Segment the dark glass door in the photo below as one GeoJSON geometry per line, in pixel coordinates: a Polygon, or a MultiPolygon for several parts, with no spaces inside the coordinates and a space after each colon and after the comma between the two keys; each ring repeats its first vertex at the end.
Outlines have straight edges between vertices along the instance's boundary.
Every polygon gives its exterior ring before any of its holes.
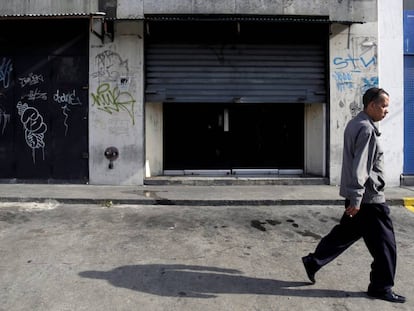
{"type": "Polygon", "coordinates": [[[304,148],[304,127],[303,104],[239,104],[223,105],[215,104],[164,104],[164,170],[233,169],[303,169],[304,148]]]}

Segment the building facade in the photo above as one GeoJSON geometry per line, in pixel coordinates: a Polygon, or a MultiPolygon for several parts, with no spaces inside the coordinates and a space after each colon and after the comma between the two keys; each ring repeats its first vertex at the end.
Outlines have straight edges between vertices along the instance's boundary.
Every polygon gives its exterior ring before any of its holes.
{"type": "Polygon", "coordinates": [[[214,174],[218,175],[263,174],[281,174],[323,177],[338,185],[342,158],[342,136],[345,125],[362,107],[361,95],[368,87],[379,86],[390,92],[392,102],[389,115],[380,125],[386,157],[387,179],[391,185],[398,185],[403,171],[403,153],[404,145],[402,4],[383,0],[350,1],[330,0],[308,1],[199,1],[195,0],[151,1],[106,0],[59,2],[47,0],[6,2],[0,5],[1,44],[0,53],[0,179],[121,185],[142,185],[147,177],[177,174],[214,174]]]}

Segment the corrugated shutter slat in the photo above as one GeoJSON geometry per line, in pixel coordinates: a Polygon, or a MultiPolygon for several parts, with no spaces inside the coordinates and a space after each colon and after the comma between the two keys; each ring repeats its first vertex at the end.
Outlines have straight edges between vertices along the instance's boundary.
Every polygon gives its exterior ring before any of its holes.
{"type": "Polygon", "coordinates": [[[175,102],[217,102],[226,103],[230,102],[261,103],[321,103],[326,102],[326,93],[325,52],[322,45],[266,45],[232,44],[226,45],[214,44],[210,45],[188,44],[159,44],[151,43],[146,50],[146,101],[175,102]]]}

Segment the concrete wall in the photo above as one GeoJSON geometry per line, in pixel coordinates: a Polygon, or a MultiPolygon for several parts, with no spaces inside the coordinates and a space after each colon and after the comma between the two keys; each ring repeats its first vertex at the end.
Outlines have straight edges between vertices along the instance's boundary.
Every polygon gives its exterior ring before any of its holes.
{"type": "Polygon", "coordinates": [[[66,1],[44,0],[12,0],[0,2],[0,15],[5,14],[45,14],[68,13],[84,13],[97,12],[99,7],[99,1],[102,7],[108,5],[116,9],[116,17],[121,19],[136,18],[140,19],[146,14],[248,14],[285,15],[322,15],[329,16],[331,20],[336,21],[350,20],[357,21],[371,21],[376,19],[376,0],[321,0],[305,1],[283,0],[225,0],[221,1],[213,0],[74,0],[66,1]]]}
{"type": "Polygon", "coordinates": [[[133,18],[142,19],[144,15],[143,9],[144,1],[142,0],[118,0],[117,3],[117,17],[120,18],[124,18],[129,19],[127,18],[135,19],[133,18]]]}
{"type": "MultiPolygon", "coordinates": [[[[137,20],[143,18],[144,14],[221,14],[328,15],[332,21],[363,21],[367,23],[348,26],[336,23],[331,26],[329,67],[330,71],[329,146],[329,173],[332,184],[339,184],[342,155],[343,130],[346,124],[362,107],[362,94],[368,88],[378,84],[391,94],[390,114],[380,125],[386,157],[387,180],[389,185],[398,185],[403,163],[403,110],[402,3],[385,0],[326,0],[304,1],[282,0],[227,0],[223,1],[207,0],[113,0],[116,4],[117,18],[134,19],[138,21],[115,21],[115,42],[111,42],[107,37],[104,43],[92,33],[90,39],[90,99],[89,133],[90,155],[90,182],[96,184],[142,184],[145,173],[143,80],[143,22],[137,20]],[[116,146],[121,152],[112,169],[107,168],[109,163],[103,156],[104,150],[110,146],[116,146]]],[[[21,0],[17,1],[3,1],[0,5],[0,15],[11,14],[30,14],[81,13],[98,12],[99,0],[78,0],[64,1],[42,0],[21,0]]],[[[162,153],[156,145],[147,145],[151,172],[160,172],[160,159],[152,155],[162,153]]],[[[155,134],[159,141],[159,129],[153,124],[149,127],[150,135],[155,134]]],[[[307,168],[320,166],[309,160],[309,152],[306,161],[307,168]]],[[[311,137],[307,137],[307,152],[311,150],[311,137]]],[[[315,115],[319,118],[323,114],[319,112],[315,115]]],[[[310,155],[318,155],[313,150],[310,155]]]]}
{"type": "Polygon", "coordinates": [[[305,107],[305,128],[305,160],[305,173],[318,176],[326,176],[326,104],[307,104],[305,107]]]}
{"type": "Polygon", "coordinates": [[[90,184],[142,184],[144,176],[144,139],[143,116],[143,23],[139,21],[119,22],[115,22],[115,40],[111,43],[107,38],[104,45],[99,38],[92,34],[90,38],[90,71],[89,124],[90,184]],[[114,163],[113,170],[108,167],[109,162],[104,156],[104,150],[111,145],[119,149],[119,157],[114,163]]]}
{"type": "Polygon", "coordinates": [[[338,185],[340,182],[340,177],[342,161],[343,133],[345,127],[349,120],[363,109],[362,96],[366,89],[378,85],[378,30],[377,23],[366,23],[364,24],[354,24],[350,26],[346,26],[338,24],[333,24],[331,28],[330,47],[330,146],[330,163],[329,167],[330,183],[338,185]]]}
{"type": "Polygon", "coordinates": [[[340,0],[324,0],[304,1],[282,0],[227,0],[223,1],[211,0],[144,0],[144,14],[250,14],[283,15],[322,15],[329,16],[331,20],[344,20],[367,21],[375,20],[376,16],[376,0],[350,0],[346,1],[340,0]]]}
{"type": "Polygon", "coordinates": [[[385,165],[387,185],[399,185],[401,175],[403,171],[404,117],[404,101],[403,97],[404,93],[403,88],[404,83],[403,78],[403,30],[402,7],[402,1],[398,1],[378,0],[378,7],[378,62],[379,80],[380,86],[389,92],[390,96],[390,103],[389,114],[380,124],[381,137],[385,151],[385,165]]]}
{"type": "Polygon", "coordinates": [[[62,1],[50,0],[7,0],[5,1],[1,1],[0,6],[0,15],[27,14],[41,14],[84,13],[96,12],[98,9],[98,0],[87,0],[89,1],[81,0],[62,1]]]}
{"type": "Polygon", "coordinates": [[[146,162],[146,170],[145,177],[158,176],[163,175],[163,103],[145,103],[145,132],[146,152],[145,156],[146,162]]]}
{"type": "Polygon", "coordinates": [[[403,135],[404,131],[403,122],[403,46],[402,3],[396,3],[385,0],[378,0],[378,22],[352,25],[350,29],[346,26],[337,24],[332,26],[332,33],[330,41],[330,65],[331,81],[330,86],[331,90],[330,121],[330,170],[331,184],[340,184],[340,170],[342,162],[342,153],[343,133],[345,125],[356,113],[362,109],[362,95],[366,89],[372,86],[382,87],[390,93],[391,102],[388,116],[378,125],[382,134],[381,139],[385,152],[385,165],[387,185],[394,186],[399,185],[403,167],[403,135]]]}

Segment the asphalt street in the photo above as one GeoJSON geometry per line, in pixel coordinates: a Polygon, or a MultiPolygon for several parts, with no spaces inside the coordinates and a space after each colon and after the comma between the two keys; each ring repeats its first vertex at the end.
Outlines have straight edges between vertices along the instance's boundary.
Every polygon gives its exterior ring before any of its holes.
{"type": "Polygon", "coordinates": [[[368,283],[371,258],[361,240],[316,275],[317,283],[310,286],[301,262],[301,257],[314,249],[319,239],[337,223],[342,213],[341,206],[313,205],[251,206],[193,206],[74,204],[51,203],[7,202],[0,203],[0,310],[216,310],[365,310],[414,310],[414,271],[414,213],[401,206],[392,206],[392,212],[398,247],[398,264],[395,291],[408,297],[406,304],[396,304],[368,298],[365,293],[368,283]]]}

